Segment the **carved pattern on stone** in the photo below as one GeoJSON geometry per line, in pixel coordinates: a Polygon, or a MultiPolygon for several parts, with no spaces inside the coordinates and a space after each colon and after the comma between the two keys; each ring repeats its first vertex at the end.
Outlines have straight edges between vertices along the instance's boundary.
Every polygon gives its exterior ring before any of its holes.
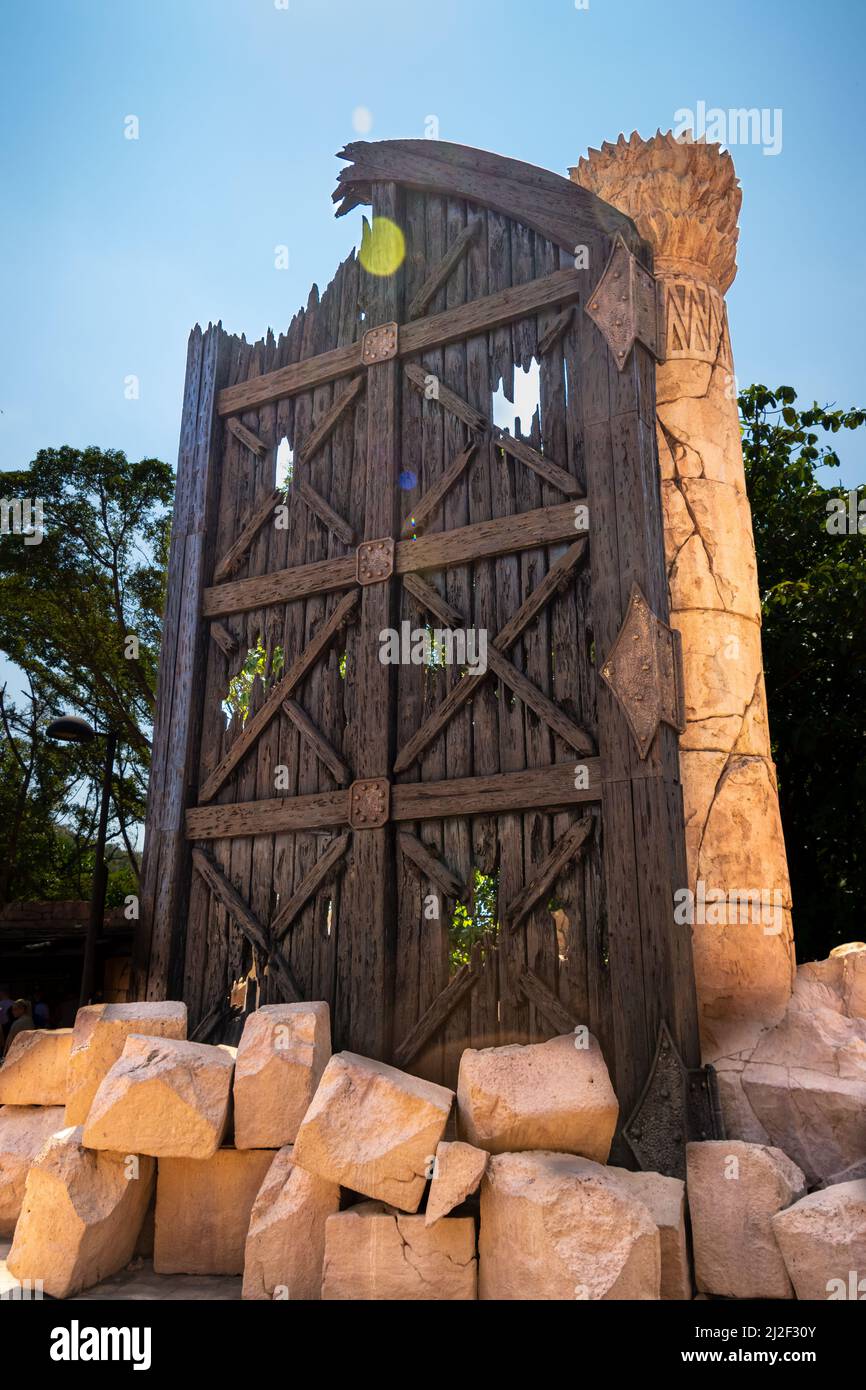
{"type": "Polygon", "coordinates": [[[710,285],[685,275],[662,279],[664,297],[666,332],[666,360],[684,358],[700,360],[732,370],[733,366],[728,333],[726,309],[722,296],[710,285]]]}

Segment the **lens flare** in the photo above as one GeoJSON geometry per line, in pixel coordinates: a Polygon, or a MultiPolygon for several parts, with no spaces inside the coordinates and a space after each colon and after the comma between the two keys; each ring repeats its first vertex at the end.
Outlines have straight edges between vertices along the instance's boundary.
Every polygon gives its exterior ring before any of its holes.
{"type": "Polygon", "coordinates": [[[362,266],[369,274],[380,277],[392,276],[399,268],[405,258],[406,250],[404,234],[398,225],[386,217],[374,217],[370,227],[365,218],[363,225],[362,238],[359,256],[362,266]]]}

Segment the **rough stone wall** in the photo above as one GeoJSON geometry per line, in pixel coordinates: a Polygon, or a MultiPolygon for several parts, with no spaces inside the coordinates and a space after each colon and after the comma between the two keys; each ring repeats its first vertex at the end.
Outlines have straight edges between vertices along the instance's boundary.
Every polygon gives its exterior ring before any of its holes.
{"type": "Polygon", "coordinates": [[[731,1027],[748,1020],[775,1023],[784,1012],[791,993],[794,971],[790,889],[770,741],[760,642],[760,600],[750,509],[746,493],[734,374],[724,296],[736,273],[737,218],[742,198],[730,155],[703,143],[680,143],[670,134],[645,141],[636,134],[590,152],[571,172],[572,178],[633,217],[642,236],[653,245],[665,311],[666,352],[657,377],[657,425],[672,624],[682,633],[688,727],[680,742],[690,888],[767,890],[769,905],[780,903],[779,922],[694,923],[693,944],[704,1047],[708,1060],[722,1050],[731,1027]]]}

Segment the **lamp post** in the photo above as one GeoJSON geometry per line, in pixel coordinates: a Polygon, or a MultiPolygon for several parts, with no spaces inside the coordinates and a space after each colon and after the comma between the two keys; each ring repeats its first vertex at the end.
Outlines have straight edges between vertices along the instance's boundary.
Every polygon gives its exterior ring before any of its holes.
{"type": "Polygon", "coordinates": [[[95,859],[93,871],[90,913],[86,936],[81,981],[79,1008],[90,1002],[95,984],[96,948],[104,917],[107,882],[107,869],[105,861],[105,847],[109,810],[111,783],[117,736],[113,729],[99,734],[81,717],[66,715],[51,722],[47,729],[47,736],[58,741],[89,743],[100,737],[105,738],[105,754],[95,859]]]}

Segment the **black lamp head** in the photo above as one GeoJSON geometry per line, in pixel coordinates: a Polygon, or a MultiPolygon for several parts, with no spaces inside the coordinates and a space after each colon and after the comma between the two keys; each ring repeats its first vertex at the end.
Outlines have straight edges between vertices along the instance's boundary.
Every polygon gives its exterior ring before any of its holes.
{"type": "Polygon", "coordinates": [[[87,721],[77,716],[67,715],[53,720],[46,730],[47,736],[55,740],[80,743],[88,743],[94,740],[97,736],[95,731],[87,721]]]}

